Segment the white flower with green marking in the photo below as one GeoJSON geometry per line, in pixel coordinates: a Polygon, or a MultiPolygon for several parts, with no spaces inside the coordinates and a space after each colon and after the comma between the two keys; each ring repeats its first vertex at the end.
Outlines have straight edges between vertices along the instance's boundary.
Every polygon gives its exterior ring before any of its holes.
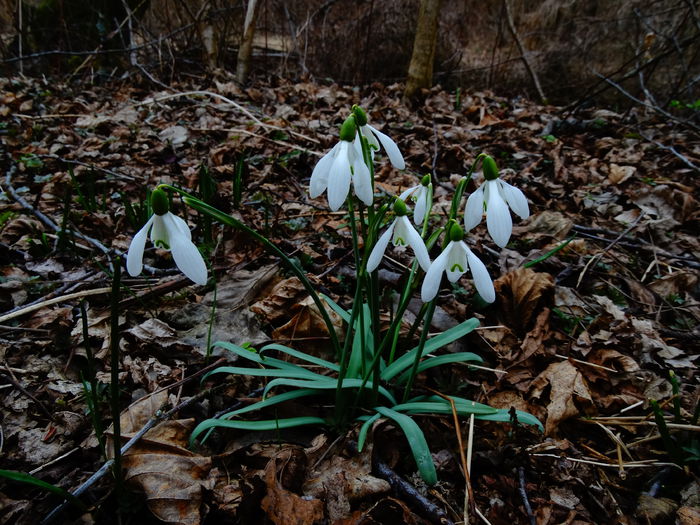
{"type": "Polygon", "coordinates": [[[405,202],[409,197],[415,202],[414,213],[414,223],[418,226],[422,225],[426,214],[430,212],[431,202],[430,204],[432,185],[430,181],[430,175],[425,175],[421,181],[421,183],[406,190],[398,197],[405,202]]]}
{"type": "Polygon", "coordinates": [[[343,204],[347,198],[352,180],[356,196],[367,206],[371,206],[373,201],[373,190],[370,172],[362,157],[361,151],[354,144],[356,133],[355,117],[351,116],[342,125],[340,135],[340,142],[333,147],[317,164],[312,173],[310,183],[310,196],[314,199],[327,190],[329,206],[333,211],[337,211],[343,204]]]}
{"type": "Polygon", "coordinates": [[[192,243],[190,230],[185,221],[168,211],[169,206],[167,196],[163,190],[157,189],[152,192],[151,201],[154,213],[144,226],[134,237],[128,250],[126,266],[130,276],[136,276],[141,273],[143,266],[143,255],[147,238],[150,230],[150,237],[155,246],[171,251],[177,267],[190,279],[197,284],[205,285],[207,281],[207,268],[202,256],[196,246],[192,243]]]}
{"type": "MultiPolygon", "coordinates": [[[[358,135],[365,137],[372,153],[372,159],[375,151],[379,150],[381,145],[384,149],[392,165],[399,170],[405,169],[405,161],[397,145],[390,137],[368,124],[366,113],[361,107],[354,105],[352,109],[358,128],[358,135]]],[[[355,144],[361,148],[358,140],[355,144]]]]}
{"type": "Polygon", "coordinates": [[[495,290],[491,279],[485,266],[463,241],[463,232],[459,226],[453,225],[450,229],[450,241],[441,254],[431,264],[424,278],[421,290],[421,298],[423,302],[431,301],[437,296],[442,278],[443,272],[447,274],[448,280],[454,283],[467,271],[471,271],[474,284],[480,296],[487,302],[493,302],[495,298],[495,290]]]}
{"type": "Polygon", "coordinates": [[[397,200],[394,206],[394,210],[397,216],[390,226],[380,237],[371,252],[367,264],[367,271],[372,272],[378,267],[391,240],[394,246],[410,246],[414,252],[415,256],[423,270],[427,271],[430,266],[430,259],[424,241],[406,216],[406,207],[403,201],[397,200]]]}
{"type": "Polygon", "coordinates": [[[489,156],[485,156],[483,162],[483,170],[486,180],[467,200],[464,217],[465,229],[470,230],[480,223],[484,212],[486,210],[487,228],[489,233],[496,244],[501,247],[506,247],[512,231],[512,221],[508,207],[523,220],[529,216],[529,206],[525,196],[521,190],[501,180],[494,160],[489,156]]]}

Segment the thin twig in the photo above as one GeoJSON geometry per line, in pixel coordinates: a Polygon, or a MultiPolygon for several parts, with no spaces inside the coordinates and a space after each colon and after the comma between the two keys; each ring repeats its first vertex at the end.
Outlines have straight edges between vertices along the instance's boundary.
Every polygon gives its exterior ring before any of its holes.
{"type": "Polygon", "coordinates": [[[105,294],[110,292],[112,288],[106,287],[89,290],[86,290],[48,299],[43,301],[0,316],[0,323],[22,316],[40,309],[54,304],[88,296],[105,294]]]}
{"type": "Polygon", "coordinates": [[[518,467],[519,483],[519,492],[528,517],[531,525],[536,525],[536,520],[531,507],[527,493],[526,488],[526,484],[524,468],[523,466],[518,467]]]}

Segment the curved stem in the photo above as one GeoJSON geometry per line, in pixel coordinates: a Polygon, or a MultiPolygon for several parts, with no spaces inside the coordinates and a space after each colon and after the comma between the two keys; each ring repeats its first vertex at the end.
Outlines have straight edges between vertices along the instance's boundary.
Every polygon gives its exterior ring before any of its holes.
{"type": "Polygon", "coordinates": [[[280,249],[265,237],[235,218],[205,203],[181,189],[168,185],[163,184],[159,187],[164,187],[172,190],[182,195],[183,202],[195,209],[212,217],[222,223],[245,232],[265,246],[269,251],[276,255],[286,263],[289,269],[301,282],[311,297],[319,311],[326,325],[332,345],[335,351],[336,355],[340,355],[340,346],[336,332],[331,320],[326,309],[311,283],[300,268],[280,249]]]}

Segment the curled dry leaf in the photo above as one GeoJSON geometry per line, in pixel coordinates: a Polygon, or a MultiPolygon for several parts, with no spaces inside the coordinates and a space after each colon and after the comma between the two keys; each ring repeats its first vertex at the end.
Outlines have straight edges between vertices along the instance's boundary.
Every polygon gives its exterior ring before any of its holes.
{"type": "Polygon", "coordinates": [[[388,492],[391,488],[387,481],[371,475],[371,446],[367,446],[362,454],[348,458],[333,456],[319,466],[315,476],[308,480],[303,487],[304,493],[317,498],[325,502],[328,517],[333,523],[348,515],[351,509],[350,503],[356,501],[388,492]]]}
{"type": "Polygon", "coordinates": [[[542,395],[546,387],[550,387],[545,428],[545,435],[550,436],[556,434],[557,427],[562,421],[578,415],[580,411],[576,403],[592,404],[591,394],[587,384],[579,370],[568,361],[564,361],[552,364],[533,381],[532,386],[531,397],[538,398],[542,395]]]}
{"type": "Polygon", "coordinates": [[[532,321],[539,313],[542,308],[551,302],[551,295],[554,289],[554,283],[551,274],[538,273],[528,268],[520,268],[497,279],[494,283],[505,324],[522,333],[528,330],[532,321]]]}
{"type": "MultiPolygon", "coordinates": [[[[140,489],[145,495],[149,509],[157,518],[166,523],[186,525],[198,525],[201,521],[202,490],[211,488],[212,482],[210,478],[211,462],[210,458],[195,455],[186,448],[189,435],[195,424],[193,419],[172,421],[164,421],[145,434],[137,444],[132,447],[122,459],[126,481],[140,489]]],[[[163,406],[167,399],[167,393],[163,391],[139,400],[121,414],[122,436],[125,440],[140,430],[163,406]]]]}
{"type": "Polygon", "coordinates": [[[323,502],[318,499],[306,499],[285,489],[278,481],[276,475],[277,470],[276,459],[271,459],[265,470],[265,480],[267,487],[267,493],[260,505],[271,521],[277,525],[310,525],[323,518],[323,502]]]}

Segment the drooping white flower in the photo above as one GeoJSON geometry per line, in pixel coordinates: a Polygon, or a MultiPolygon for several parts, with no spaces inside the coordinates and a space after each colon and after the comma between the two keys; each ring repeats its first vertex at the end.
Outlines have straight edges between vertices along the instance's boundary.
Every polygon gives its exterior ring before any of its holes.
{"type": "Polygon", "coordinates": [[[192,243],[190,229],[184,220],[167,211],[168,205],[164,190],[157,189],[152,192],[152,202],[154,213],[144,226],[137,233],[132,240],[127,255],[126,267],[130,275],[135,277],[141,273],[143,265],[142,261],[146,242],[149,232],[152,242],[158,247],[171,251],[177,267],[190,279],[197,284],[205,285],[207,281],[207,268],[202,256],[196,246],[192,243]],[[163,196],[165,203],[163,207],[163,196]]]}
{"type": "Polygon", "coordinates": [[[523,220],[529,216],[529,208],[527,200],[522,191],[502,180],[498,176],[498,171],[492,158],[487,156],[484,159],[483,169],[486,180],[467,200],[464,217],[465,229],[470,230],[480,223],[485,208],[486,211],[487,227],[489,233],[496,244],[501,247],[506,247],[512,231],[512,221],[508,207],[523,220]]]}
{"type": "Polygon", "coordinates": [[[495,291],[492,281],[484,264],[476,257],[463,240],[451,240],[442,253],[433,261],[424,278],[421,290],[421,298],[423,302],[428,302],[435,298],[440,287],[443,271],[447,274],[448,280],[454,283],[465,273],[470,270],[473,278],[474,284],[480,296],[487,302],[493,302],[495,298],[495,291]]]}
{"type": "Polygon", "coordinates": [[[410,196],[415,203],[414,214],[414,223],[418,226],[422,225],[426,214],[429,210],[430,189],[432,185],[430,181],[430,175],[426,175],[421,182],[421,183],[406,190],[398,197],[404,201],[410,196]]]}
{"type": "Polygon", "coordinates": [[[394,246],[410,246],[414,252],[415,256],[423,270],[427,271],[430,266],[430,260],[427,249],[423,240],[405,215],[406,209],[404,201],[397,200],[394,210],[398,214],[396,218],[389,227],[380,237],[371,252],[367,264],[367,271],[374,271],[379,265],[383,257],[390,240],[391,240],[394,246]]]}
{"type": "Polygon", "coordinates": [[[373,201],[373,190],[370,172],[362,157],[361,153],[353,143],[355,139],[356,125],[352,116],[346,120],[341,128],[340,141],[318,162],[313,171],[310,182],[310,197],[315,198],[327,190],[329,206],[333,211],[337,211],[346,200],[352,180],[356,196],[369,207],[373,201]]]}
{"type": "Polygon", "coordinates": [[[353,109],[353,114],[359,128],[357,134],[365,137],[368,143],[373,158],[374,152],[380,150],[380,144],[384,149],[392,165],[396,168],[401,170],[405,169],[405,162],[401,153],[395,142],[388,136],[367,123],[367,117],[365,111],[360,107],[354,104],[353,109]]]}

